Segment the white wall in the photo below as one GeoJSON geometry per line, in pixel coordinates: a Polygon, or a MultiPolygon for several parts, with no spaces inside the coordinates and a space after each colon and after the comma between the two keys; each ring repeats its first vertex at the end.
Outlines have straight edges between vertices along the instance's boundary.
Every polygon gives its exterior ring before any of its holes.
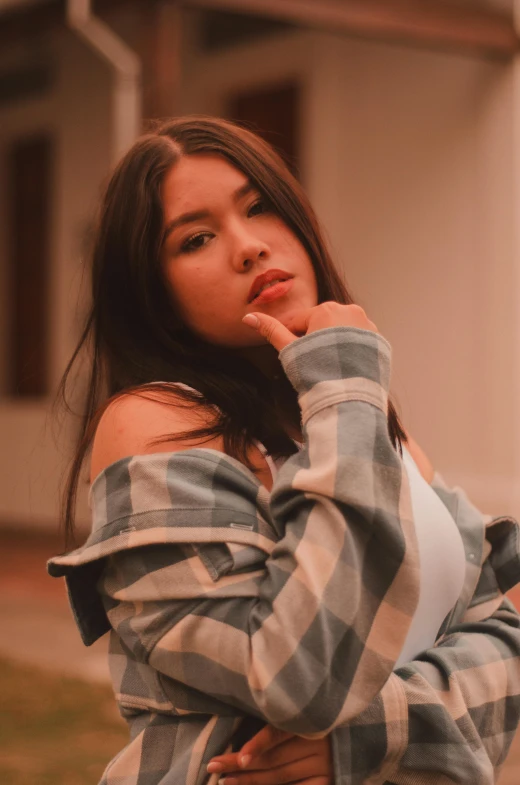
{"type": "Polygon", "coordinates": [[[328,229],[339,260],[355,294],[394,348],[393,387],[406,425],[450,481],[460,483],[484,510],[520,513],[515,457],[520,437],[516,385],[520,356],[515,328],[518,294],[516,287],[513,201],[512,68],[457,55],[322,36],[319,43],[318,69],[313,72],[312,147],[308,184],[315,204],[328,229]]]}
{"type": "MultiPolygon", "coordinates": [[[[57,145],[51,233],[52,278],[51,283],[51,382],[55,389],[77,337],[86,302],[78,297],[83,271],[81,252],[85,232],[92,217],[109,162],[110,72],[87,48],[68,32],[53,35],[48,44],[57,68],[57,82],[52,92],[44,99],[9,105],[0,112],[0,161],[10,142],[20,134],[44,129],[55,132],[57,145]]],[[[51,400],[18,400],[6,397],[5,322],[0,325],[0,374],[0,525],[55,528],[57,523],[59,487],[65,459],[70,457],[70,431],[57,432],[55,442],[50,408],[51,400]]],[[[0,176],[0,180],[4,185],[0,197],[0,225],[5,229],[0,234],[0,295],[3,299],[0,309],[5,321],[9,305],[5,281],[7,228],[5,224],[6,202],[5,178],[0,176]]],[[[84,486],[79,518],[86,522],[84,486]]]]}
{"type": "Polygon", "coordinates": [[[520,513],[520,494],[517,487],[520,429],[517,402],[520,354],[515,329],[517,306],[513,193],[512,67],[475,58],[312,32],[303,32],[200,58],[186,83],[185,111],[220,112],[230,91],[293,74],[302,80],[304,95],[302,122],[303,148],[303,178],[353,292],[394,347],[393,388],[404,422],[449,481],[460,483],[484,510],[520,513]]]}

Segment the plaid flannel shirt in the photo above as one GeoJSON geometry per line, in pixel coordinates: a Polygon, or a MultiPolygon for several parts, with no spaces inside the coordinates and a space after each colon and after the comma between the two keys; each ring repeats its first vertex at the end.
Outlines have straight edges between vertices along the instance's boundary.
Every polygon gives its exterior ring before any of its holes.
{"type": "Polygon", "coordinates": [[[86,645],[110,630],[110,667],[119,709],[130,725],[130,742],[106,768],[102,785],[200,785],[216,781],[205,772],[209,759],[242,742],[265,722],[305,737],[331,736],[336,785],[384,782],[423,785],[457,782],[483,785],[494,781],[520,717],[520,617],[502,594],[520,579],[517,523],[508,518],[485,520],[459,490],[447,490],[438,474],[433,486],[457,522],[468,560],[463,590],[434,647],[405,666],[393,671],[417,604],[419,585],[417,546],[406,470],[387,433],[387,410],[391,347],[379,334],[342,326],[319,331],[293,342],[279,354],[286,373],[299,394],[304,438],[303,449],[284,463],[270,493],[241,463],[218,451],[199,449],[126,458],[104,469],[92,486],[93,529],[84,547],[49,561],[49,573],[66,577],[71,604],[86,645]]]}

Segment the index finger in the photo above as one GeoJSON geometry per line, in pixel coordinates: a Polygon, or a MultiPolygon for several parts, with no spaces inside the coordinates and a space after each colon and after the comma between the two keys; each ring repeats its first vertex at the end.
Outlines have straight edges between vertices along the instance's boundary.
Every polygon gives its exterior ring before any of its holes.
{"type": "Polygon", "coordinates": [[[220,773],[234,771],[248,767],[252,760],[259,757],[264,753],[280,745],[290,738],[298,738],[291,734],[277,729],[270,726],[265,726],[237,752],[231,753],[226,753],[222,755],[213,757],[208,766],[208,771],[211,773],[216,772],[220,773]]]}
{"type": "Polygon", "coordinates": [[[246,767],[252,759],[281,744],[294,735],[288,732],[267,725],[242,746],[238,754],[238,761],[241,768],[246,767]]]}
{"type": "Polygon", "coordinates": [[[291,332],[277,319],[269,315],[258,312],[251,312],[243,317],[242,321],[260,334],[279,352],[289,344],[298,338],[291,332]]]}

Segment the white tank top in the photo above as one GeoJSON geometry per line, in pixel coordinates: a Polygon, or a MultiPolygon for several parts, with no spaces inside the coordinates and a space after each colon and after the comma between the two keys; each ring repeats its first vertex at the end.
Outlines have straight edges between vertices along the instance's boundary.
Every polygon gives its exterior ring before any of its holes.
{"type": "Polygon", "coordinates": [[[401,654],[396,664],[396,668],[413,659],[422,651],[434,644],[439,629],[445,617],[455,605],[463,588],[466,565],[464,548],[460,534],[454,520],[441,500],[421,474],[411,455],[403,444],[403,460],[408,474],[420,561],[420,590],[419,601],[401,654]]]}
{"type": "MultiPolygon", "coordinates": [[[[396,663],[396,668],[412,660],[421,652],[433,646],[442,623],[456,603],[463,588],[466,563],[464,548],[456,523],[439,497],[423,477],[408,450],[403,444],[403,460],[409,480],[412,506],[417,537],[420,566],[420,587],[419,600],[401,653],[396,663]]],[[[274,479],[284,459],[273,461],[261,444],[257,443],[271,470],[274,479]]]]}
{"type": "MultiPolygon", "coordinates": [[[[408,450],[403,444],[403,461],[409,481],[420,563],[420,585],[419,600],[401,653],[396,663],[396,668],[412,660],[421,652],[433,646],[442,623],[457,601],[464,585],[466,562],[463,544],[456,523],[439,497],[423,477],[408,450]]],[[[256,442],[258,448],[264,456],[269,467],[274,481],[280,467],[286,459],[273,460],[262,443],[256,442]]],[[[194,389],[182,383],[175,383],[179,386],[194,389]]],[[[303,446],[296,441],[297,446],[303,446]]]]}

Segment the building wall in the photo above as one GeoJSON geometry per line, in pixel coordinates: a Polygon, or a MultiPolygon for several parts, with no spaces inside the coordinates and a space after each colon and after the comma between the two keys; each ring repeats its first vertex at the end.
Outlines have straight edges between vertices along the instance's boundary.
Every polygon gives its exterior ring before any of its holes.
{"type": "MultiPolygon", "coordinates": [[[[520,497],[516,488],[520,431],[516,409],[518,367],[516,284],[516,242],[514,223],[512,68],[478,59],[356,40],[309,31],[296,32],[208,55],[198,50],[196,30],[187,25],[181,112],[221,113],[231,91],[294,78],[302,83],[302,165],[304,181],[353,292],[393,346],[393,388],[404,422],[450,481],[459,482],[483,509],[520,514],[520,497]]],[[[17,133],[49,127],[56,130],[58,147],[53,219],[52,378],[57,383],[77,337],[87,300],[80,290],[84,241],[110,161],[110,72],[87,47],[69,33],[58,33],[50,43],[59,70],[55,90],[44,99],[0,110],[0,153],[17,133]]],[[[70,446],[70,427],[53,436],[49,402],[17,402],[5,396],[5,376],[0,374],[0,525],[56,527],[59,485],[70,446]]],[[[2,283],[5,235],[1,228],[6,196],[0,185],[0,299],[0,369],[4,369],[6,288],[2,283]]],[[[86,484],[82,485],[80,520],[87,526],[86,484]]],[[[135,23],[126,20],[128,40],[135,36],[135,23]]]]}
{"type": "Polygon", "coordinates": [[[302,120],[304,181],[330,240],[337,260],[355,296],[393,346],[393,393],[405,424],[449,481],[461,484],[483,510],[520,513],[520,498],[517,488],[520,431],[517,412],[518,341],[514,329],[518,314],[515,261],[513,154],[513,100],[512,67],[461,55],[351,39],[344,36],[307,32],[197,59],[197,65],[185,87],[190,111],[221,111],[223,97],[237,87],[268,82],[292,74],[303,80],[305,97],[302,120]]]}
{"type": "MultiPolygon", "coordinates": [[[[55,389],[77,338],[87,302],[80,292],[84,269],[82,253],[103,180],[109,163],[110,91],[110,72],[91,52],[70,33],[60,32],[46,42],[56,67],[56,82],[51,92],[39,101],[23,101],[0,110],[0,160],[5,161],[4,154],[11,141],[20,135],[42,130],[54,132],[56,140],[56,155],[51,234],[52,277],[51,282],[51,379],[55,389]]],[[[0,445],[0,525],[55,528],[57,520],[59,487],[75,424],[71,422],[63,430],[51,412],[52,396],[47,400],[17,400],[6,396],[6,318],[9,306],[6,282],[7,234],[5,221],[0,218],[4,230],[0,233],[0,288],[2,323],[0,327],[0,445]]],[[[6,177],[1,175],[0,216],[6,216],[6,177]]],[[[80,519],[86,522],[85,487],[81,488],[80,519]]]]}
{"type": "Polygon", "coordinates": [[[450,481],[460,483],[483,509],[520,512],[516,458],[519,438],[516,380],[520,358],[515,327],[518,309],[515,264],[513,153],[513,91],[511,67],[466,57],[323,36],[320,44],[319,69],[315,71],[314,140],[309,185],[314,201],[327,226],[338,259],[355,294],[393,346],[393,388],[406,425],[450,481]],[[319,88],[326,83],[337,100],[329,100],[319,88]]]}

